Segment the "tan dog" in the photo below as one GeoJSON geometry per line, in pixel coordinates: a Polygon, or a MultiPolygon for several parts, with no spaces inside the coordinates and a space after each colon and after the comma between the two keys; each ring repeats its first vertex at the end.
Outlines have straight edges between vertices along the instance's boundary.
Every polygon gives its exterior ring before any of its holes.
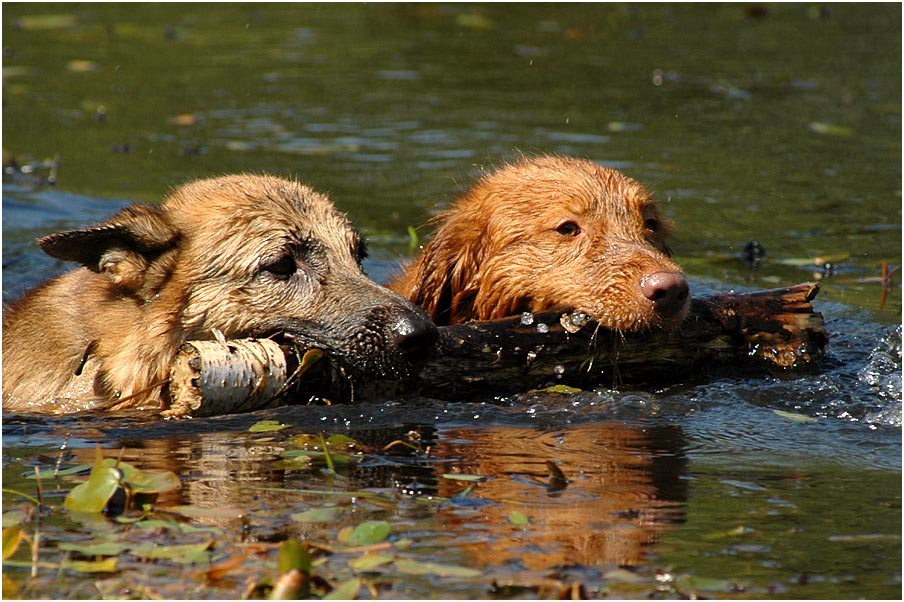
{"type": "Polygon", "coordinates": [[[437,330],[425,314],[403,298],[371,281],[360,268],[365,244],[344,215],[336,211],[328,198],[305,186],[273,177],[242,175],[194,182],[175,191],[161,206],[132,205],[99,224],[78,230],[53,234],[38,241],[43,250],[57,258],[79,262],[84,266],[43,284],[3,312],[3,410],[12,411],[68,412],[103,405],[111,409],[166,406],[168,369],[179,346],[188,339],[210,339],[214,328],[229,337],[274,336],[324,350],[352,375],[397,379],[413,376],[416,362],[436,340],[437,330]],[[74,384],[87,363],[96,367],[96,376],[87,386],[74,384]]]}
{"type": "Polygon", "coordinates": [[[438,325],[452,324],[470,320],[488,320],[524,312],[567,309],[586,313],[605,327],[623,331],[672,326],[681,321],[688,311],[688,284],[680,269],[670,260],[666,240],[671,228],[641,185],[618,172],[585,160],[546,157],[521,161],[485,176],[438,219],[440,224],[433,239],[391,287],[425,309],[438,325]]]}

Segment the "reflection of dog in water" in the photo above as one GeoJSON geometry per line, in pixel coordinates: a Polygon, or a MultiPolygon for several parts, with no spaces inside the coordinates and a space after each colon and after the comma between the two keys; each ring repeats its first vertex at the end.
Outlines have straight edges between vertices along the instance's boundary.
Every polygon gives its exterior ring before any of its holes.
{"type": "Polygon", "coordinates": [[[536,312],[560,308],[585,312],[607,328],[628,331],[654,326],[670,327],[682,321],[689,307],[687,280],[670,258],[666,240],[671,228],[640,184],[620,173],[585,160],[547,157],[520,161],[485,176],[440,217],[435,237],[391,287],[424,308],[439,325],[492,319],[527,311],[536,312]]]}
{"type": "MultiPolygon", "coordinates": [[[[531,523],[525,528],[512,528],[509,537],[471,538],[472,545],[465,544],[476,566],[515,564],[534,570],[545,570],[560,566],[637,566],[643,563],[647,546],[659,541],[661,531],[684,519],[684,507],[687,497],[683,436],[679,427],[636,428],[616,422],[578,426],[551,432],[503,427],[448,429],[434,451],[439,458],[463,458],[461,465],[448,465],[446,471],[491,477],[475,485],[472,497],[495,503],[482,506],[480,524],[506,525],[513,510],[525,514],[531,523]],[[553,462],[561,471],[567,483],[551,475],[546,463],[553,462]]],[[[463,529],[473,519],[470,514],[457,515],[453,506],[443,512],[452,531],[463,529]]],[[[441,496],[454,496],[466,484],[441,477],[439,483],[441,496]]]]}
{"type": "Polygon", "coordinates": [[[84,265],[36,288],[3,312],[3,410],[11,411],[67,412],[90,408],[160,407],[167,397],[167,377],[174,354],[186,339],[211,339],[214,328],[230,338],[271,336],[324,350],[351,375],[400,379],[413,375],[416,363],[435,340],[438,332],[424,312],[396,294],[374,283],[361,271],[364,245],[358,233],[326,197],[303,185],[273,177],[242,175],[194,182],[175,191],[161,206],[132,205],[97,225],[47,236],[39,241],[43,250],[55,257],[84,265]]]}

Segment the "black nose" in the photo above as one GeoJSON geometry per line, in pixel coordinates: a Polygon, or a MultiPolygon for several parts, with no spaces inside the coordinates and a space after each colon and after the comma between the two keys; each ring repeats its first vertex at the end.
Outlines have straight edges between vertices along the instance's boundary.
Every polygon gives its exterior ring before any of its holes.
{"type": "Polygon", "coordinates": [[[388,325],[391,343],[405,355],[413,359],[420,359],[435,343],[439,334],[437,327],[424,312],[417,310],[403,310],[396,314],[388,325]]]}
{"type": "Polygon", "coordinates": [[[686,279],[681,272],[671,271],[667,272],[658,272],[645,276],[640,283],[641,291],[646,298],[652,301],[657,312],[663,315],[673,315],[679,312],[686,304],[689,293],[689,289],[686,279]]]}

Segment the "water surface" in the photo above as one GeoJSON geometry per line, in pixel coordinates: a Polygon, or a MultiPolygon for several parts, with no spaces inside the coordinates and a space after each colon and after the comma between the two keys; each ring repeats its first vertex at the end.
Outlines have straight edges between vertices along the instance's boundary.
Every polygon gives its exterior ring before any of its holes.
{"type": "MultiPolygon", "coordinates": [[[[901,598],[901,274],[883,286],[880,275],[901,265],[901,14],[899,5],[524,5],[210,5],[113,3],[78,5],[5,4],[3,146],[20,166],[59,157],[55,187],[28,173],[5,177],[3,192],[3,301],[66,266],[39,253],[35,237],[95,221],[132,201],[152,202],[186,179],[239,171],[268,172],[300,179],[329,194],[369,236],[371,253],[365,269],[381,282],[412,252],[408,226],[428,237],[426,221],[472,181],[478,170],[522,154],[557,153],[586,157],[622,170],[650,187],[679,230],[673,248],[695,291],[768,288],[820,278],[824,286],[816,302],[832,335],[830,357],[818,372],[789,379],[717,368],[704,380],[681,379],[663,390],[591,390],[570,395],[538,392],[468,404],[424,398],[347,406],[284,408],[246,415],[174,423],[143,416],[3,417],[3,488],[35,493],[26,471],[90,462],[96,442],[111,456],[180,475],[183,487],[157,504],[237,509],[236,513],[184,520],[201,534],[129,530],[110,520],[75,519],[58,508],[73,483],[62,479],[45,485],[51,511],[42,524],[41,569],[32,579],[25,546],[4,567],[4,596],[238,597],[246,581],[272,572],[276,548],[265,550],[216,583],[197,577],[199,566],[122,554],[117,571],[99,575],[54,567],[65,558],[58,543],[104,537],[128,542],[188,543],[188,537],[215,537],[210,563],[291,536],[329,547],[342,527],[372,519],[389,521],[394,558],[369,572],[353,568],[360,552],[325,553],[318,571],[333,583],[360,574],[381,598],[549,597],[576,583],[591,597],[901,598]],[[417,433],[421,451],[376,453],[344,476],[280,465],[291,434],[349,433],[374,447],[417,433]],[[752,239],[766,247],[767,257],[755,269],[740,260],[741,249],[752,239]],[[272,435],[248,432],[262,418],[291,426],[272,435]],[[333,520],[309,523],[293,516],[328,507],[333,520]],[[479,570],[416,572],[412,562],[479,570]],[[546,462],[556,463],[568,481],[563,489],[551,479],[546,462]]],[[[23,498],[3,493],[4,526],[22,521],[23,498]]]]}

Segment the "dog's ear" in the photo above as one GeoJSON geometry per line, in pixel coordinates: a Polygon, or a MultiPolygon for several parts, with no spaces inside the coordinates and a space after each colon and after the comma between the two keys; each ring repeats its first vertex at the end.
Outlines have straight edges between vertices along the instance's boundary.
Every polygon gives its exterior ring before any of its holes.
{"type": "Polygon", "coordinates": [[[471,234],[467,238],[453,235],[448,228],[441,228],[416,261],[409,269],[414,274],[412,290],[407,291],[411,300],[425,310],[439,326],[463,320],[470,313],[470,305],[479,286],[480,278],[480,268],[479,245],[475,245],[471,234]]]}
{"type": "Polygon", "coordinates": [[[148,287],[146,279],[149,268],[163,257],[170,255],[165,252],[173,248],[179,237],[179,231],[169,223],[163,211],[158,206],[134,205],[122,210],[103,222],[82,229],[52,234],[39,240],[40,247],[51,256],[65,260],[79,262],[93,271],[106,275],[114,285],[137,293],[148,287]]]}

